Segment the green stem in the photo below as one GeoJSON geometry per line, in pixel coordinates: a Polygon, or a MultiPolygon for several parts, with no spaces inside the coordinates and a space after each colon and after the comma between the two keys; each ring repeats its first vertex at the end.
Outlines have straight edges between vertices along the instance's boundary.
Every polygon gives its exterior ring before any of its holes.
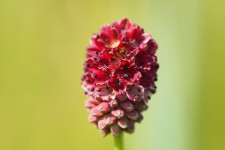
{"type": "Polygon", "coordinates": [[[114,142],[115,146],[114,150],[124,150],[123,147],[123,134],[122,133],[116,136],[114,136],[114,142]]]}

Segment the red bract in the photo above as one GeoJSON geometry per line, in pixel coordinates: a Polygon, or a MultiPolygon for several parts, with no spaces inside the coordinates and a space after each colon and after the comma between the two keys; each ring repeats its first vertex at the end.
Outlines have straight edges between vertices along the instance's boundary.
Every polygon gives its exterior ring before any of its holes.
{"type": "Polygon", "coordinates": [[[103,26],[100,30],[99,34],[95,34],[91,37],[90,44],[87,48],[87,53],[83,77],[82,78],[82,86],[85,91],[85,94],[89,97],[86,102],[86,106],[89,110],[90,114],[89,117],[89,121],[95,124],[103,135],[107,135],[110,131],[113,135],[119,135],[123,130],[130,133],[134,131],[134,122],[140,122],[143,118],[141,112],[147,109],[147,104],[151,94],[155,93],[156,89],[155,81],[157,80],[157,71],[159,67],[155,53],[158,47],[156,42],[152,38],[150,34],[144,33],[144,29],[127,19],[122,19],[122,20],[109,24],[103,26]]]}

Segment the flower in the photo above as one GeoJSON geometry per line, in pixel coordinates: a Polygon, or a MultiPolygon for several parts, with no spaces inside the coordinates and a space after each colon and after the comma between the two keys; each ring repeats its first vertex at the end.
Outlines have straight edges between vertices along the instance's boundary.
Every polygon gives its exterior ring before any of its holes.
{"type": "Polygon", "coordinates": [[[85,104],[90,113],[88,118],[90,122],[95,124],[102,134],[106,135],[111,132],[113,135],[117,135],[124,131],[130,133],[134,132],[134,122],[140,122],[143,118],[141,112],[148,108],[147,104],[150,99],[150,96],[156,92],[156,87],[155,82],[157,79],[157,71],[159,67],[155,53],[158,47],[156,42],[152,38],[151,34],[144,33],[144,29],[138,25],[134,24],[127,18],[114,22],[115,23],[105,25],[101,28],[99,33],[92,36],[90,40],[90,46],[87,47],[87,52],[84,73],[82,77],[82,86],[85,91],[85,95],[87,95],[88,99],[85,104]]]}

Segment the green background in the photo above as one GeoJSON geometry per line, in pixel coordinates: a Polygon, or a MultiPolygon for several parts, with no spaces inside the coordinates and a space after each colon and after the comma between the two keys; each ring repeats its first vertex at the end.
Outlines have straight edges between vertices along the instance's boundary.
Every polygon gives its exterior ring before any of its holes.
{"type": "Polygon", "coordinates": [[[144,28],[146,32],[151,33],[159,45],[158,56],[160,65],[158,87],[157,93],[151,100],[149,110],[143,114],[145,118],[142,123],[137,125],[135,133],[131,135],[125,134],[125,150],[225,150],[225,144],[225,10],[225,1],[221,0],[122,0],[109,1],[105,0],[16,0],[0,0],[0,150],[113,150],[113,139],[111,135],[103,139],[94,126],[87,121],[87,112],[84,106],[85,97],[80,86],[86,47],[89,43],[89,39],[92,33],[96,33],[102,25],[127,17],[144,28]]]}

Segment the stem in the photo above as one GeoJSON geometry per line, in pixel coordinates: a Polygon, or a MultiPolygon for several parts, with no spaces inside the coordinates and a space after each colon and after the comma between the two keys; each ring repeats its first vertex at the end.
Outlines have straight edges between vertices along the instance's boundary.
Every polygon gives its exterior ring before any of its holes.
{"type": "Polygon", "coordinates": [[[114,150],[124,150],[123,147],[123,134],[122,133],[116,136],[114,136],[114,142],[115,146],[114,150]]]}

